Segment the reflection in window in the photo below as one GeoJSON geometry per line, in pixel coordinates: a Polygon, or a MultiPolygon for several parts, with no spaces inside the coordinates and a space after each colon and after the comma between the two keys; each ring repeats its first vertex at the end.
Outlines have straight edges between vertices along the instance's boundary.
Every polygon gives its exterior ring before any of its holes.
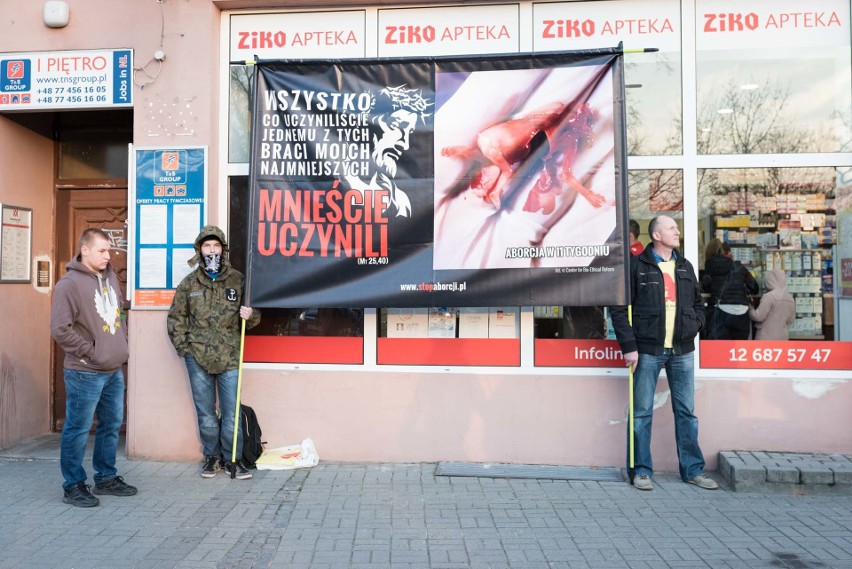
{"type": "MultiPolygon", "coordinates": [[[[650,242],[647,232],[648,225],[653,218],[659,215],[668,215],[676,220],[683,235],[683,179],[681,170],[631,170],[628,174],[629,217],[638,223],[640,233],[637,237],[644,246],[650,242]]],[[[535,329],[535,338],[596,339],[615,339],[607,307],[571,307],[534,307],[535,329]]]]}
{"type": "Polygon", "coordinates": [[[681,74],[680,53],[660,53],[632,54],[625,58],[625,70],[628,154],[634,156],[679,155],[682,151],[681,74]]]}
{"type": "Polygon", "coordinates": [[[852,138],[852,96],[849,86],[850,53],[848,45],[844,48],[698,51],[697,55],[698,71],[697,145],[699,154],[737,154],[827,152],[849,151],[852,138]]]}
{"type": "Polygon", "coordinates": [[[233,163],[247,163],[249,159],[249,153],[250,145],[249,140],[251,116],[251,107],[250,94],[252,75],[252,66],[244,65],[230,65],[229,95],[229,117],[228,162],[233,163]]]}
{"type": "Polygon", "coordinates": [[[534,338],[596,339],[615,338],[608,316],[608,309],[604,307],[572,307],[568,306],[562,307],[534,307],[534,338]]]}
{"type": "MultiPolygon", "coordinates": [[[[730,249],[730,256],[748,268],[761,286],[761,292],[766,293],[764,276],[768,270],[779,269],[785,273],[787,290],[792,294],[796,303],[796,321],[788,328],[791,339],[834,339],[833,296],[834,291],[832,247],[837,241],[836,203],[842,202],[846,194],[852,194],[841,182],[842,174],[836,168],[754,168],[749,169],[710,169],[698,171],[699,251],[703,251],[710,239],[718,239],[730,249]]],[[[705,259],[701,258],[697,267],[704,267],[705,259]]]]}
{"type": "Polygon", "coordinates": [[[269,336],[332,336],[359,337],[363,335],[363,309],[314,307],[306,308],[263,308],[261,324],[246,332],[250,335],[269,336]]]}
{"type": "Polygon", "coordinates": [[[133,140],[133,111],[119,110],[121,111],[109,111],[58,113],[59,149],[59,161],[58,174],[61,179],[127,178],[128,166],[128,156],[127,145],[133,140]]]}

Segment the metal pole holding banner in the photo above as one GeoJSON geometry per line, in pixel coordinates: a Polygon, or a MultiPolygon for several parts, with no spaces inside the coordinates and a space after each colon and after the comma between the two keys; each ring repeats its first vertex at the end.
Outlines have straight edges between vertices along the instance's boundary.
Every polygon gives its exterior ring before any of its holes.
{"type": "Polygon", "coordinates": [[[232,440],[233,438],[232,447],[230,476],[233,480],[236,475],[237,466],[236,461],[237,446],[238,434],[240,426],[239,418],[243,364],[244,345],[246,326],[246,319],[241,318],[241,329],[239,355],[238,374],[238,380],[235,409],[234,410],[234,426],[232,440]]]}
{"type": "MultiPolygon", "coordinates": [[[[634,395],[634,382],[633,365],[628,366],[629,374],[629,415],[628,419],[629,431],[629,471],[628,473],[631,484],[632,484],[634,476],[634,395]]],[[[627,306],[629,324],[632,328],[632,305],[627,306]]]]}

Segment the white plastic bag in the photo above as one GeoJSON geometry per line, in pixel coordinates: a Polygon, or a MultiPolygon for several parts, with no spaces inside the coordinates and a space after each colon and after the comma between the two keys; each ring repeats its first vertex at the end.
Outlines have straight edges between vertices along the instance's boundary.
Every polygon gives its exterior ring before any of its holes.
{"type": "Polygon", "coordinates": [[[258,470],[288,470],[300,468],[304,468],[316,466],[320,460],[313,441],[309,438],[305,438],[301,444],[275,448],[271,449],[265,449],[261,456],[257,459],[256,466],[258,470]]]}

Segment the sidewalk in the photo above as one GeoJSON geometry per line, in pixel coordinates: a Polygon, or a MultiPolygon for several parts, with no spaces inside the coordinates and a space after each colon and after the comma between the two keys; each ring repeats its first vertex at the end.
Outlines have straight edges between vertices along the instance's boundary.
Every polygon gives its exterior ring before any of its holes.
{"type": "Polygon", "coordinates": [[[239,481],[222,474],[207,480],[199,478],[200,464],[119,460],[119,473],[140,490],[138,496],[122,498],[103,496],[98,508],[80,509],[62,503],[56,442],[37,443],[0,452],[0,569],[173,568],[187,569],[258,568],[314,569],[591,568],[852,568],[852,496],[795,495],[789,492],[733,493],[725,484],[720,491],[706,491],[681,482],[675,473],[656,474],[654,492],[639,492],[623,482],[558,481],[434,476],[436,464],[321,463],[312,469],[286,472],[255,471],[253,480],[239,481]]]}

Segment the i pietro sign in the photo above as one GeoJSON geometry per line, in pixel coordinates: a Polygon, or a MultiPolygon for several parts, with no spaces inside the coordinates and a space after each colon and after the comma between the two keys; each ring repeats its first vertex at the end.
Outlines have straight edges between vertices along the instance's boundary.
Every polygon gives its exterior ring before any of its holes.
{"type": "Polygon", "coordinates": [[[10,53],[0,53],[0,111],[65,110],[71,109],[131,107],[133,103],[133,51],[129,49],[10,53]]]}

